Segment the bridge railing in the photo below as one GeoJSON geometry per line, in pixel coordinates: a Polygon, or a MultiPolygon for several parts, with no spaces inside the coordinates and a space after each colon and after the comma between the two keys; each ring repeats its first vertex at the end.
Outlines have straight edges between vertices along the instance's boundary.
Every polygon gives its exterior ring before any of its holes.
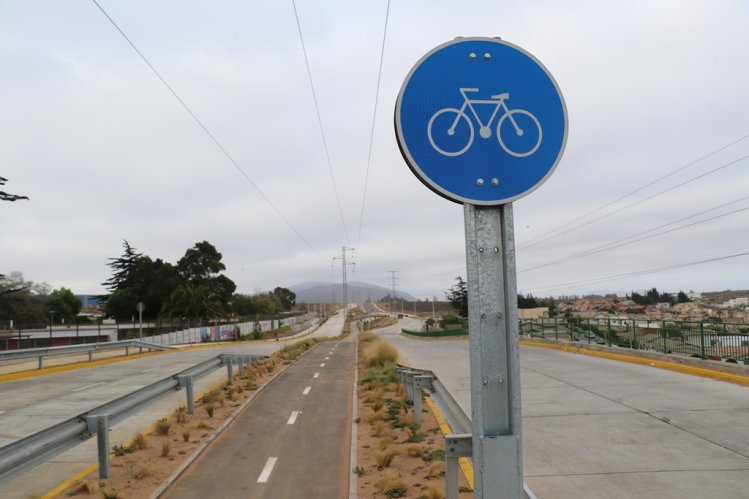
{"type": "Polygon", "coordinates": [[[122,341],[98,343],[91,343],[67,346],[36,348],[17,350],[10,350],[0,351],[0,362],[14,361],[35,358],[38,360],[38,369],[43,369],[43,359],[47,357],[52,357],[83,354],[88,354],[88,360],[92,362],[94,353],[105,351],[120,350],[124,349],[127,356],[131,348],[137,348],[141,353],[144,349],[150,351],[155,350],[159,351],[176,349],[173,347],[160,345],[138,340],[128,340],[122,341]]]}
{"type": "Polygon", "coordinates": [[[524,337],[576,341],[643,350],[651,350],[666,353],[673,353],[706,359],[725,360],[729,362],[749,364],[749,324],[702,321],[680,321],[637,319],[599,318],[540,318],[538,319],[521,319],[520,324],[520,334],[524,337]]]}

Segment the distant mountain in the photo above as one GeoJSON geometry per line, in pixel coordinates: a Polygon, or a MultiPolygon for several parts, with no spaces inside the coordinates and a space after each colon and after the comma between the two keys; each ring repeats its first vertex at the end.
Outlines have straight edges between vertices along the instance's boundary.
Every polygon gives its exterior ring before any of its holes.
{"type": "MultiPolygon", "coordinates": [[[[333,301],[338,303],[342,303],[342,287],[340,282],[334,284],[318,282],[304,282],[290,287],[290,289],[296,293],[296,303],[329,303],[333,301]]],[[[388,295],[394,294],[392,290],[385,287],[358,281],[353,281],[348,284],[348,299],[350,303],[362,303],[368,300],[374,301],[378,301],[388,295]]],[[[414,301],[415,299],[412,295],[396,290],[395,296],[402,298],[407,301],[414,301]]]]}

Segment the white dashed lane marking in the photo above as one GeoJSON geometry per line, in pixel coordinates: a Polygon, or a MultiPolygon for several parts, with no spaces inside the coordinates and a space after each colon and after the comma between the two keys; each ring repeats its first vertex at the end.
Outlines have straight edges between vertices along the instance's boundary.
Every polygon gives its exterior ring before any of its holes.
{"type": "Polygon", "coordinates": [[[303,392],[303,395],[308,395],[310,392],[312,387],[310,386],[309,386],[305,388],[303,392]]]}
{"type": "Polygon", "coordinates": [[[319,377],[319,373],[314,373],[313,378],[314,379],[318,378],[319,377]]]}
{"type": "Polygon", "coordinates": [[[258,479],[257,478],[257,483],[266,483],[270,476],[277,461],[277,457],[269,457],[258,479]]]}
{"type": "Polygon", "coordinates": [[[321,363],[320,366],[320,367],[324,367],[325,365],[325,363],[321,363]]]}
{"type": "Polygon", "coordinates": [[[290,416],[288,422],[287,420],[287,425],[293,425],[296,421],[296,420],[301,413],[301,411],[293,411],[290,416]]]}

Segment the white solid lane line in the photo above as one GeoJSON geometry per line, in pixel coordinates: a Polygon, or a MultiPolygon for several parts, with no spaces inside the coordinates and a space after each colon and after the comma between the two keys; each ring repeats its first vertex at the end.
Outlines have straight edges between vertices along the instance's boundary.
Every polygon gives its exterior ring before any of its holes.
{"type": "Polygon", "coordinates": [[[317,379],[319,377],[319,373],[316,372],[315,374],[314,372],[313,379],[317,379]]]}
{"type": "Polygon", "coordinates": [[[309,386],[305,388],[303,392],[303,395],[308,395],[310,392],[312,387],[310,386],[309,386]]]}
{"type": "Polygon", "coordinates": [[[72,390],[72,392],[76,392],[80,391],[97,386],[104,384],[106,384],[106,382],[100,382],[92,384],[77,388],[72,390]]]}
{"type": "Polygon", "coordinates": [[[301,411],[293,411],[290,416],[288,422],[287,420],[287,425],[293,425],[296,421],[296,420],[300,413],[301,415],[301,411]]]}
{"type": "Polygon", "coordinates": [[[266,483],[268,480],[272,472],[277,460],[277,457],[269,457],[258,479],[257,478],[257,483],[266,483]]]}

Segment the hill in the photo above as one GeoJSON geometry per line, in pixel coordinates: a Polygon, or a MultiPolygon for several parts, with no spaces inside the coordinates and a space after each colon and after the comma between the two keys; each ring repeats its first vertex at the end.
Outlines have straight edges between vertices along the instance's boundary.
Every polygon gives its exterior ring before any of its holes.
{"type": "MultiPolygon", "coordinates": [[[[296,293],[296,303],[319,303],[342,302],[342,291],[340,283],[305,282],[295,285],[288,288],[296,293]]],[[[350,303],[362,303],[368,300],[374,301],[378,301],[389,295],[393,296],[393,290],[385,287],[358,281],[353,281],[348,284],[348,297],[350,303]]],[[[394,295],[407,301],[414,301],[415,299],[412,295],[397,290],[394,295]]]]}

